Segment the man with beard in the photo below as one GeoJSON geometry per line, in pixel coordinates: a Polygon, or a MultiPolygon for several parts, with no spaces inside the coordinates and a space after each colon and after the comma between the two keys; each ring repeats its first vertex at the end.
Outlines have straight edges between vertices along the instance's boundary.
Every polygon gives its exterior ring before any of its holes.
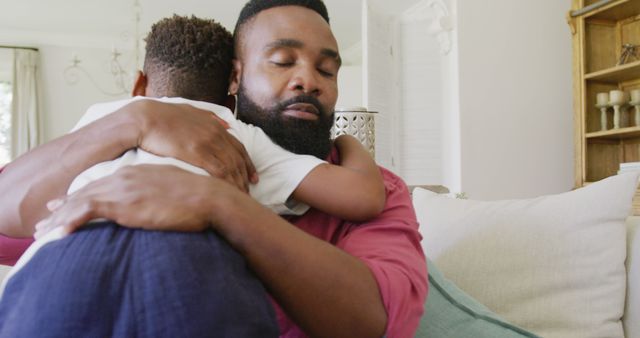
{"type": "MultiPolygon", "coordinates": [[[[277,331],[271,305],[260,283],[246,266],[242,257],[210,230],[187,233],[148,231],[123,227],[109,220],[96,220],[86,227],[66,238],[63,227],[45,234],[45,230],[35,233],[38,240],[24,254],[11,272],[0,301],[0,336],[23,337],[38,335],[44,326],[51,337],[67,336],[102,337],[109,335],[145,337],[176,336],[201,337],[211,332],[228,337],[275,336],[277,331]],[[45,298],[50,306],[42,307],[42,292],[49,293],[50,288],[55,291],[45,298]],[[147,313],[142,319],[134,315],[141,312],[147,313]],[[92,316],[100,308],[100,318],[92,316]],[[243,317],[254,317],[250,324],[243,317]],[[164,295],[158,305],[158,294],[164,295]],[[139,269],[144,265],[156,268],[139,269]],[[157,280],[171,281],[158,284],[157,280]]],[[[302,215],[310,206],[349,220],[367,220],[378,215],[384,203],[384,188],[380,173],[367,151],[351,136],[342,136],[335,142],[344,156],[343,167],[328,164],[314,156],[293,154],[274,144],[262,130],[235,119],[230,110],[219,104],[235,102],[227,96],[232,67],[233,37],[228,31],[212,20],[174,16],[155,23],[146,39],[144,72],[139,72],[133,90],[134,98],[92,105],[74,129],[78,129],[132,102],[148,97],[155,101],[188,105],[208,111],[242,142],[256,166],[261,181],[250,187],[250,195],[272,211],[287,215],[302,215]]],[[[125,167],[141,165],[171,165],[197,174],[206,175],[203,170],[172,158],[157,156],[139,149],[131,149],[115,160],[102,162],[84,171],[70,185],[69,194],[108,174],[127,175],[125,167]]]]}
{"type": "MultiPolygon", "coordinates": [[[[194,224],[186,225],[179,222],[185,213],[202,216],[195,228],[204,229],[212,228],[243,255],[275,301],[282,336],[373,337],[377,336],[412,337],[418,324],[427,290],[426,269],[415,217],[406,186],[400,178],[381,168],[385,183],[387,200],[383,213],[373,220],[362,223],[351,223],[312,209],[303,216],[284,220],[223,180],[190,174],[174,168],[131,170],[127,177],[106,177],[98,185],[86,188],[53,206],[54,213],[41,223],[42,227],[56,226],[77,227],[95,217],[116,218],[124,225],[143,224],[143,228],[161,230],[194,230],[194,224]],[[140,201],[138,209],[125,202],[133,199],[140,201]],[[194,203],[176,196],[193,196],[194,203]],[[140,205],[147,212],[142,216],[138,211],[140,205]]],[[[326,9],[320,0],[253,0],[245,6],[239,18],[235,33],[236,57],[230,92],[238,95],[240,117],[263,128],[276,142],[293,151],[321,156],[328,154],[331,162],[339,164],[340,156],[331,145],[320,121],[328,120],[337,98],[337,75],[340,65],[337,44],[329,27],[326,9]]],[[[157,105],[152,108],[158,116],[150,117],[148,106],[127,107],[134,119],[118,114],[44,148],[60,155],[67,167],[77,171],[102,160],[112,158],[128,148],[139,146],[153,153],[180,158],[197,165],[211,158],[207,151],[187,151],[183,149],[200,149],[207,142],[230,143],[218,129],[206,128],[197,125],[198,112],[185,106],[179,114],[192,117],[182,122],[174,113],[175,107],[157,105]],[[79,160],[71,150],[77,140],[92,140],[91,136],[104,138],[116,151],[95,145],[89,159],[79,160]],[[125,126],[122,135],[113,135],[118,126],[125,126]],[[185,143],[200,145],[193,148],[181,148],[185,143]]],[[[35,222],[49,214],[37,205],[60,195],[51,189],[39,196],[30,189],[39,179],[21,177],[28,187],[12,189],[19,192],[24,210],[32,207],[33,213],[18,214],[19,207],[6,212],[13,234],[31,235],[35,222]]],[[[199,165],[220,173],[231,182],[248,180],[252,172],[242,152],[214,149],[216,163],[225,163],[224,170],[210,163],[199,165]]],[[[39,175],[40,179],[66,177],[53,169],[39,175]]],[[[39,158],[52,158],[44,151],[40,151],[39,158]]]]}

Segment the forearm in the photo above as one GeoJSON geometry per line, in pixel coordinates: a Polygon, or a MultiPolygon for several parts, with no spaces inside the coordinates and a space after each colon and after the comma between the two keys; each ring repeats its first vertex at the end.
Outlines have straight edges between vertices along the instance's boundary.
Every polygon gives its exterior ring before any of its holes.
{"type": "Polygon", "coordinates": [[[327,243],[305,233],[256,203],[230,200],[223,210],[228,210],[215,228],[239,251],[244,255],[253,269],[269,290],[271,294],[296,323],[311,336],[336,337],[379,337],[383,335],[387,318],[376,282],[367,266],[356,258],[327,243]],[[243,206],[235,213],[234,206],[243,206]]]}
{"type": "Polygon", "coordinates": [[[362,261],[321,240],[309,235],[272,212],[235,187],[217,178],[194,174],[172,166],[142,165],[124,168],[85,187],[67,199],[41,227],[40,232],[63,225],[68,232],[94,218],[108,218],[128,227],[158,230],[185,231],[200,231],[210,226],[244,256],[276,300],[298,325],[311,336],[338,337],[381,336],[386,327],[387,319],[377,282],[368,268],[362,261]]]}
{"type": "Polygon", "coordinates": [[[321,164],[309,173],[294,192],[294,198],[329,214],[351,221],[365,221],[378,215],[383,209],[386,198],[384,185],[380,171],[370,155],[355,138],[348,136],[342,136],[336,140],[335,145],[340,153],[341,165],[321,164]]]}
{"type": "Polygon", "coordinates": [[[357,222],[365,221],[378,215],[384,206],[385,198],[385,192],[381,177],[379,183],[373,178],[343,167],[329,164],[322,164],[313,169],[298,186],[293,194],[294,198],[328,214],[347,220],[357,222]]]}
{"type": "Polygon", "coordinates": [[[360,143],[356,138],[348,135],[341,135],[333,142],[339,152],[341,161],[340,165],[345,168],[352,170],[366,176],[380,178],[379,170],[371,155],[360,143]]]}
{"type": "Polygon", "coordinates": [[[14,237],[27,237],[33,235],[35,223],[49,214],[45,204],[51,199],[66,195],[66,191],[72,180],[80,173],[94,164],[115,158],[128,149],[134,147],[137,140],[135,126],[125,114],[113,114],[79,130],[36,148],[18,158],[6,166],[0,177],[0,191],[4,191],[0,198],[0,233],[14,237]]]}

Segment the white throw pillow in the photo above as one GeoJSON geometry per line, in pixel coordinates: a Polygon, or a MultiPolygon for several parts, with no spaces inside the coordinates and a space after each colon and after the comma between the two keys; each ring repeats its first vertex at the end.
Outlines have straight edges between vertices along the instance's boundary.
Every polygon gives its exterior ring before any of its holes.
{"type": "Polygon", "coordinates": [[[634,216],[627,219],[628,232],[627,233],[627,295],[625,313],[623,321],[626,337],[631,338],[640,337],[640,217],[634,216]]]}
{"type": "Polygon", "coordinates": [[[624,310],[626,275],[625,267],[626,245],[626,231],[625,218],[630,214],[632,198],[637,186],[638,178],[636,174],[626,174],[612,177],[571,192],[523,200],[479,201],[455,199],[417,188],[413,193],[413,201],[423,237],[423,245],[425,252],[451,281],[506,320],[545,337],[556,338],[623,337],[622,318],[624,310]]]}

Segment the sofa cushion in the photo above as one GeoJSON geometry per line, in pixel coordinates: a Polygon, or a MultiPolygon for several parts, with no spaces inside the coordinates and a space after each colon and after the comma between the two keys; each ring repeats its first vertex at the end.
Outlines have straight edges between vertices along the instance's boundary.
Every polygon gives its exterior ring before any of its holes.
{"type": "Polygon", "coordinates": [[[624,328],[626,337],[640,337],[640,217],[632,216],[627,219],[628,232],[627,233],[627,271],[628,275],[627,282],[627,293],[625,314],[623,320],[624,328]]]}
{"type": "Polygon", "coordinates": [[[439,271],[433,262],[427,258],[429,277],[429,295],[425,305],[425,313],[421,320],[420,325],[416,333],[416,338],[440,338],[463,337],[486,338],[522,338],[526,337],[533,338],[538,336],[506,322],[481,304],[458,288],[439,271]]]}
{"type": "Polygon", "coordinates": [[[457,286],[508,321],[542,336],[553,338],[623,337],[622,317],[624,309],[626,274],[625,268],[626,246],[626,227],[624,221],[630,211],[632,198],[637,185],[637,174],[626,174],[612,177],[572,192],[529,199],[497,201],[478,201],[454,199],[419,189],[413,191],[414,205],[421,227],[425,252],[457,286]]]}

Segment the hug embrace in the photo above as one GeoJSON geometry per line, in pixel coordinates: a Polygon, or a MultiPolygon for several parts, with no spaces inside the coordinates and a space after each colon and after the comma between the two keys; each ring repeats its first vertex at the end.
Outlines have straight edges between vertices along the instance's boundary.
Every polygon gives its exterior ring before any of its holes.
{"type": "Polygon", "coordinates": [[[25,252],[2,245],[0,256],[22,256],[3,285],[0,301],[0,337],[383,337],[412,337],[418,325],[427,293],[427,272],[415,215],[406,185],[398,176],[376,165],[362,146],[353,138],[341,137],[332,142],[329,137],[338,93],[337,79],[342,60],[322,0],[250,0],[241,11],[233,35],[213,20],[176,16],[156,22],[147,38],[144,68],[137,76],[131,99],[93,105],[71,133],[36,148],[7,165],[0,174],[0,230],[3,243],[34,236],[38,239],[25,252]]]}

